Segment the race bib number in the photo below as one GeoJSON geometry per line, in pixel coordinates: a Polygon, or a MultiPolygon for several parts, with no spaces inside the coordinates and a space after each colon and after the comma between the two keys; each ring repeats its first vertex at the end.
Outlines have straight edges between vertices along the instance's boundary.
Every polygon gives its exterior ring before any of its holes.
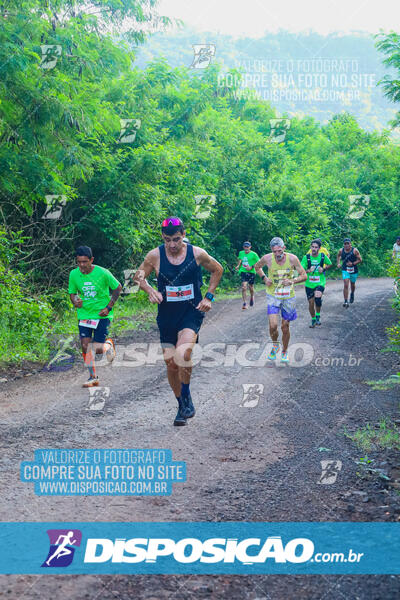
{"type": "Polygon", "coordinates": [[[321,282],[320,281],[320,276],[318,275],[310,275],[309,277],[309,281],[315,283],[321,282]]]}
{"type": "Polygon", "coordinates": [[[277,288],[275,291],[275,297],[280,298],[289,298],[290,296],[291,290],[291,286],[289,286],[285,287],[277,288]]]}
{"type": "Polygon", "coordinates": [[[347,266],[347,272],[350,273],[354,273],[354,266],[347,266]]]}
{"type": "Polygon", "coordinates": [[[190,300],[194,298],[194,293],[193,284],[182,286],[166,286],[166,298],[167,302],[171,302],[184,301],[190,300]]]}
{"type": "Polygon", "coordinates": [[[79,325],[85,327],[91,328],[92,329],[96,329],[100,320],[98,318],[97,320],[91,319],[83,319],[79,321],[79,325]]]}

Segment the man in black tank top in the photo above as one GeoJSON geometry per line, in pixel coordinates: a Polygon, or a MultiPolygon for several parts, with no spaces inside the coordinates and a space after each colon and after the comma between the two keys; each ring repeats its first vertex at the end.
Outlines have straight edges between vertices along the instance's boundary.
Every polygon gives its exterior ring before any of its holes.
{"type": "Polygon", "coordinates": [[[354,303],[355,285],[358,274],[358,265],[363,261],[357,248],[353,247],[350,238],[344,238],[343,246],[339,251],[337,255],[337,267],[342,269],[342,276],[344,283],[344,287],[343,291],[344,299],[343,307],[348,308],[349,306],[349,283],[351,286],[350,303],[354,303]]]}
{"type": "Polygon", "coordinates": [[[192,368],[191,355],[194,345],[198,340],[198,335],[205,313],[211,309],[214,293],[223,273],[223,267],[203,249],[184,242],[185,231],[182,221],[177,217],[170,217],[162,222],[162,230],[163,244],[148,253],[138,270],[135,279],[139,286],[148,294],[150,302],[158,304],[157,322],[160,333],[160,339],[167,368],[168,381],[178,401],[178,411],[173,425],[186,425],[186,419],[194,416],[195,412],[189,388],[192,368]],[[203,299],[201,292],[201,266],[211,273],[208,289],[203,299]],[[153,270],[157,274],[157,290],[150,286],[146,279],[153,270]]]}

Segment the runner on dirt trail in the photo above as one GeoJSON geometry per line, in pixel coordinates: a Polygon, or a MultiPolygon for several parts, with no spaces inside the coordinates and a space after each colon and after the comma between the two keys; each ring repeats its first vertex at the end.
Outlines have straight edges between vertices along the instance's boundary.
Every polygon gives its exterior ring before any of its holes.
{"type": "Polygon", "coordinates": [[[320,252],[321,246],[321,241],[318,237],[311,242],[311,252],[306,254],[301,260],[301,264],[308,275],[305,285],[305,290],[309,306],[309,310],[311,317],[311,322],[310,327],[314,328],[321,325],[320,316],[322,301],[322,296],[325,290],[326,280],[325,271],[332,267],[332,263],[328,256],[320,252]]]}
{"type": "Polygon", "coordinates": [[[349,281],[351,285],[350,303],[354,303],[355,285],[358,275],[358,265],[363,261],[357,248],[353,247],[350,238],[345,238],[343,242],[343,247],[338,251],[337,258],[337,267],[342,269],[342,276],[344,283],[344,287],[343,291],[344,299],[343,307],[349,308],[349,303],[348,299],[349,295],[349,281]]]}
{"type": "Polygon", "coordinates": [[[294,284],[301,283],[307,279],[307,275],[297,256],[285,252],[285,245],[282,239],[274,236],[270,243],[271,253],[264,255],[255,265],[256,271],[266,285],[269,325],[269,329],[273,344],[272,350],[268,356],[268,360],[275,360],[279,349],[278,314],[281,313],[282,345],[281,362],[289,363],[288,348],[290,337],[290,322],[297,318],[295,299],[294,284]],[[268,268],[268,277],[264,273],[262,268],[266,264],[268,268]],[[293,278],[294,270],[298,271],[298,276],[293,278]]]}
{"type": "Polygon", "coordinates": [[[242,293],[243,303],[242,308],[243,310],[247,309],[247,285],[249,285],[250,293],[250,307],[254,306],[254,285],[256,272],[255,271],[254,266],[260,259],[257,253],[251,250],[251,243],[247,241],[243,243],[243,250],[239,252],[238,259],[238,263],[234,269],[239,270],[241,278],[242,293]]]}
{"type": "Polygon", "coordinates": [[[72,304],[77,308],[77,315],[79,322],[79,331],[84,362],[89,371],[89,379],[82,387],[91,387],[99,385],[99,380],[96,375],[94,358],[91,346],[93,339],[95,354],[105,354],[108,361],[112,362],[115,356],[115,346],[113,340],[108,337],[108,331],[113,315],[112,309],[122,290],[122,286],[109,270],[92,263],[94,259],[91,248],[87,246],[81,246],[76,249],[76,259],[78,266],[70,272],[68,290],[72,304]],[[110,289],[112,293],[110,299],[110,289]]]}
{"type": "Polygon", "coordinates": [[[198,340],[198,334],[205,315],[211,308],[215,290],[221,278],[223,271],[222,266],[203,249],[183,242],[185,231],[182,221],[177,217],[169,217],[162,222],[162,236],[164,243],[147,254],[135,277],[139,287],[147,293],[151,303],[158,303],[157,323],[160,333],[160,340],[167,369],[168,380],[178,402],[178,411],[173,424],[179,426],[186,425],[186,420],[194,416],[195,412],[190,391],[190,381],[192,369],[191,356],[194,345],[198,340]],[[200,288],[200,274],[201,266],[211,273],[208,290],[203,299],[200,288]],[[158,290],[154,289],[145,279],[154,271],[156,272],[158,290]]]}

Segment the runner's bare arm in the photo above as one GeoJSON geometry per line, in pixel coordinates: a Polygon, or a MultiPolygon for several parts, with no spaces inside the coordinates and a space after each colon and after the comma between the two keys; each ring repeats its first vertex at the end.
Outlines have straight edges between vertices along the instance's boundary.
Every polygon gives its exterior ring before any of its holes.
{"type": "Polygon", "coordinates": [[[198,247],[194,247],[194,253],[196,262],[212,274],[211,275],[208,289],[207,292],[214,293],[222,276],[223,272],[223,268],[221,264],[215,259],[209,255],[206,251],[198,247]]]}
{"type": "Polygon", "coordinates": [[[163,300],[162,294],[157,290],[156,290],[147,282],[147,278],[153,270],[157,273],[159,268],[159,251],[157,247],[149,252],[135,274],[134,281],[138,284],[140,288],[148,294],[150,302],[160,304],[163,300]]]}
{"type": "Polygon", "coordinates": [[[362,258],[358,249],[356,248],[354,248],[354,253],[356,257],[356,261],[353,262],[353,265],[356,265],[362,263],[362,258]]]}
{"type": "Polygon", "coordinates": [[[236,265],[235,270],[238,270],[239,269],[242,262],[242,261],[240,258],[238,261],[238,264],[236,265]]]}
{"type": "MultiPolygon", "coordinates": [[[[211,273],[208,289],[207,291],[214,294],[223,273],[223,268],[221,264],[204,250],[198,247],[193,247],[194,255],[197,263],[203,267],[211,273]]],[[[203,298],[196,308],[203,312],[208,312],[211,308],[211,301],[206,298],[203,298]]]]}
{"type": "Polygon", "coordinates": [[[119,283],[118,287],[113,290],[112,291],[111,297],[106,307],[99,312],[99,316],[105,317],[110,313],[111,309],[117,300],[123,288],[122,287],[119,283]]]}
{"type": "Polygon", "coordinates": [[[342,250],[341,248],[338,252],[337,257],[337,268],[340,268],[341,266],[341,256],[342,250]]]}
{"type": "Polygon", "coordinates": [[[262,279],[264,275],[265,277],[263,280],[264,284],[268,286],[272,285],[272,280],[268,279],[267,275],[265,274],[263,269],[262,267],[266,265],[268,266],[268,262],[267,258],[268,256],[267,254],[262,256],[260,260],[254,265],[256,272],[262,279]]]}

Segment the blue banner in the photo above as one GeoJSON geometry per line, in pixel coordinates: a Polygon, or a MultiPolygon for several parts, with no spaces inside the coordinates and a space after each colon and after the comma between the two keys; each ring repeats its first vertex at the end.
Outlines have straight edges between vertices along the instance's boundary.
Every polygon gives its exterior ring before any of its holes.
{"type": "Polygon", "coordinates": [[[400,523],[283,523],[242,522],[134,523],[97,522],[53,523],[1,523],[0,574],[261,574],[400,574],[400,523]]]}
{"type": "Polygon", "coordinates": [[[158,449],[37,449],[34,454],[34,461],[22,461],[20,471],[21,480],[28,483],[33,483],[35,494],[40,495],[83,496],[100,495],[104,496],[117,495],[172,495],[173,483],[186,482],[186,465],[184,461],[172,461],[172,450],[158,449]]]}

